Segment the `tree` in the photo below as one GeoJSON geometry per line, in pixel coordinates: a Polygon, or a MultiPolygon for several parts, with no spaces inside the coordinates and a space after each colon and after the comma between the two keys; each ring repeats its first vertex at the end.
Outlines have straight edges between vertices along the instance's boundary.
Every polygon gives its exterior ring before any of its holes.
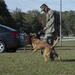
{"type": "Polygon", "coordinates": [[[41,21],[39,21],[40,19],[40,14],[41,16],[40,12],[39,12],[36,10],[31,10],[33,11],[28,11],[26,15],[25,13],[26,24],[27,22],[28,26],[32,29],[28,30],[30,31],[30,33],[36,32],[36,33],[40,31],[42,27],[41,21]],[[29,26],[29,25],[30,25],[31,26],[29,26]]]}
{"type": "Polygon", "coordinates": [[[63,34],[68,36],[74,34],[75,34],[74,31],[75,33],[75,12],[73,11],[67,11],[63,12],[62,18],[63,20],[63,34]]]}
{"type": "Polygon", "coordinates": [[[39,21],[37,17],[34,17],[34,19],[32,25],[32,30],[33,28],[32,32],[34,32],[39,33],[37,32],[41,31],[42,27],[42,25],[39,21]]]}
{"type": "Polygon", "coordinates": [[[13,27],[14,23],[14,20],[11,16],[8,10],[4,0],[0,0],[0,24],[2,24],[6,25],[10,27],[13,27]]]}
{"type": "Polygon", "coordinates": [[[17,30],[22,31],[24,31],[24,26],[25,28],[26,21],[23,16],[23,14],[20,9],[16,8],[16,11],[15,11],[11,14],[15,21],[16,25],[15,25],[17,30]]]}

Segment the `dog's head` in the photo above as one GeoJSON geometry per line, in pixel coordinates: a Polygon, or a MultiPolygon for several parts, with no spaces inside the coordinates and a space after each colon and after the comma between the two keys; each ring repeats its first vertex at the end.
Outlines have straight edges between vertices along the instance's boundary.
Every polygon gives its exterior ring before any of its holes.
{"type": "Polygon", "coordinates": [[[40,36],[44,35],[44,32],[41,30],[40,32],[34,33],[32,34],[32,38],[35,38],[40,39],[40,36]]]}
{"type": "Polygon", "coordinates": [[[34,39],[35,38],[37,38],[37,34],[36,33],[32,33],[31,37],[34,39]]]}

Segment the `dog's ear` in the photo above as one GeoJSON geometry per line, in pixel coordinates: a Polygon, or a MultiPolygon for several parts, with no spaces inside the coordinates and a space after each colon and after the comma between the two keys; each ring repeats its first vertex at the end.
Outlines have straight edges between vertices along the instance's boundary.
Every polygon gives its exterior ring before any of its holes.
{"type": "Polygon", "coordinates": [[[36,38],[36,33],[33,33],[32,35],[31,33],[31,37],[32,39],[36,38]]]}

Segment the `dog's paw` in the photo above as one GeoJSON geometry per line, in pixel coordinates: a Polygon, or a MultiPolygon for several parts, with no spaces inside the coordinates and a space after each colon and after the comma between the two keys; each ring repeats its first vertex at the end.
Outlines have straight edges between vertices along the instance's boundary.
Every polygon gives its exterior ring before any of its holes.
{"type": "Polygon", "coordinates": [[[47,61],[44,62],[47,63],[47,61]]]}
{"type": "Polygon", "coordinates": [[[32,52],[33,54],[35,53],[33,52],[32,52]]]}
{"type": "Polygon", "coordinates": [[[61,57],[58,57],[58,60],[61,60],[61,57]]]}
{"type": "Polygon", "coordinates": [[[31,52],[34,54],[35,52],[36,51],[31,52]]]}

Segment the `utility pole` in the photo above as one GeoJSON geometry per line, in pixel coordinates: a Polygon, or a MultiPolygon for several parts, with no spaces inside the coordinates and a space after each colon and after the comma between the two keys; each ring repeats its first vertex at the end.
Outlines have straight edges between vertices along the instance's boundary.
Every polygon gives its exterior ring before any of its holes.
{"type": "Polygon", "coordinates": [[[61,35],[62,29],[61,31],[62,27],[62,20],[61,22],[62,18],[62,0],[60,0],[60,44],[62,47],[62,33],[61,35]]]}

